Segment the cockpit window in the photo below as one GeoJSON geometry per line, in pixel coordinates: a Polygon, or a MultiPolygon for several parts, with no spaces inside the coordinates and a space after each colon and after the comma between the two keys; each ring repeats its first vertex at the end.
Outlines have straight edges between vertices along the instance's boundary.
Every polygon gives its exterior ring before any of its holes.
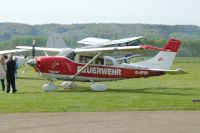
{"type": "Polygon", "coordinates": [[[124,63],[128,63],[129,62],[125,59],[123,60],[117,60],[117,63],[120,64],[124,63]]]}
{"type": "Polygon", "coordinates": [[[71,53],[66,56],[66,57],[70,59],[70,60],[74,60],[76,55],[76,53],[74,52],[71,53]]]}
{"type": "Polygon", "coordinates": [[[112,60],[108,59],[106,61],[106,65],[110,66],[113,65],[113,64],[112,60]]]}

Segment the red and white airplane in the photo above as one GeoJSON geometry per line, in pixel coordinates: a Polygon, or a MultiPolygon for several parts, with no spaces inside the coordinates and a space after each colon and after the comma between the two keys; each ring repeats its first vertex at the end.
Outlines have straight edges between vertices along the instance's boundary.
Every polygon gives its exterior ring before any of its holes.
{"type": "MultiPolygon", "coordinates": [[[[154,46],[146,45],[131,46],[117,47],[89,48],[85,49],[81,48],[72,49],[68,48],[66,49],[59,49],[53,48],[49,49],[36,47],[35,50],[56,51],[61,52],[56,56],[49,56],[37,57],[34,59],[32,59],[27,62],[30,66],[34,67],[36,71],[40,73],[41,76],[46,78],[52,81],[56,79],[65,80],[62,84],[63,88],[71,87],[75,86],[74,81],[84,81],[93,82],[91,89],[95,91],[102,91],[107,90],[107,86],[103,84],[98,84],[94,82],[120,80],[134,78],[141,78],[154,76],[158,76],[166,74],[182,74],[187,73],[179,69],[173,70],[169,70],[172,64],[181,43],[179,40],[174,39],[170,39],[163,48],[159,48],[154,46]],[[116,59],[111,56],[115,55],[134,54],[140,53],[145,50],[156,50],[160,52],[157,55],[151,59],[143,61],[135,62],[131,63],[127,63],[128,57],[116,59]],[[122,62],[125,60],[124,64],[122,62]]],[[[44,85],[43,88],[46,91],[52,91],[57,89],[55,85],[51,82],[44,85]]],[[[30,47],[20,46],[16,48],[30,49],[30,47]]]]}

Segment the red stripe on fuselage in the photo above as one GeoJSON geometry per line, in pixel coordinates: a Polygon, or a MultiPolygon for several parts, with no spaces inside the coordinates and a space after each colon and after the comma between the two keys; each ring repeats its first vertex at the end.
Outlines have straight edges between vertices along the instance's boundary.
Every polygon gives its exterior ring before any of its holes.
{"type": "MultiPolygon", "coordinates": [[[[123,68],[111,66],[89,65],[91,66],[89,66],[83,70],[79,76],[95,78],[108,78],[106,79],[113,78],[119,79],[126,78],[138,78],[142,77],[157,76],[165,74],[162,72],[155,72],[147,70],[143,70],[127,68],[123,68]]],[[[77,73],[77,71],[81,69],[85,64],[79,64],[72,61],[64,57],[48,56],[50,57],[40,57],[36,59],[37,61],[37,65],[36,65],[40,72],[45,73],[57,74],[66,75],[73,75],[77,73]]]]}

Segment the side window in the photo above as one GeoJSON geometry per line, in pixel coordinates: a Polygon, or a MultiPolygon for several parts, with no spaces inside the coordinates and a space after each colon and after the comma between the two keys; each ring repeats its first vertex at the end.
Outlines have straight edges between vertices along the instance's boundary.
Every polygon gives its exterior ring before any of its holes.
{"type": "Polygon", "coordinates": [[[108,59],[106,59],[106,65],[110,65],[109,66],[113,65],[113,64],[112,60],[108,59]]]}
{"type": "Polygon", "coordinates": [[[88,63],[92,58],[93,57],[85,56],[80,56],[79,58],[79,62],[82,63],[88,63]]]}
{"type": "Polygon", "coordinates": [[[118,60],[117,62],[118,64],[127,63],[127,60],[118,60]]]}
{"type": "Polygon", "coordinates": [[[82,63],[86,63],[86,61],[87,61],[85,56],[80,56],[79,58],[79,62],[82,63]]]}
{"type": "Polygon", "coordinates": [[[95,60],[95,64],[99,65],[103,65],[104,63],[104,59],[103,58],[99,58],[95,60]]]}

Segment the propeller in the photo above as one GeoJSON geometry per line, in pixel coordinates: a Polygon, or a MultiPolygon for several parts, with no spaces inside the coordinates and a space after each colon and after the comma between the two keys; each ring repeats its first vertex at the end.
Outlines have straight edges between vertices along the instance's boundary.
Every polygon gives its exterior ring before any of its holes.
{"type": "Polygon", "coordinates": [[[27,63],[29,66],[30,67],[31,66],[35,68],[38,72],[41,77],[42,75],[42,73],[41,72],[36,65],[36,59],[29,59],[31,60],[27,61],[27,63]]]}
{"type": "MultiPolygon", "coordinates": [[[[29,60],[28,59],[26,54],[24,57],[26,61],[27,59],[28,61],[27,60],[25,64],[24,65],[24,71],[23,69],[22,74],[24,74],[30,67],[30,65],[26,65],[27,63],[27,62],[31,61],[29,60]]],[[[36,58],[35,57],[35,42],[36,44],[35,40],[33,40],[32,45],[32,59],[36,58]]]]}
{"type": "Polygon", "coordinates": [[[30,66],[25,65],[24,67],[24,71],[23,69],[22,73],[23,74],[28,70],[30,66]]]}
{"type": "Polygon", "coordinates": [[[32,59],[36,58],[35,57],[35,40],[33,40],[32,47],[32,59]]]}

